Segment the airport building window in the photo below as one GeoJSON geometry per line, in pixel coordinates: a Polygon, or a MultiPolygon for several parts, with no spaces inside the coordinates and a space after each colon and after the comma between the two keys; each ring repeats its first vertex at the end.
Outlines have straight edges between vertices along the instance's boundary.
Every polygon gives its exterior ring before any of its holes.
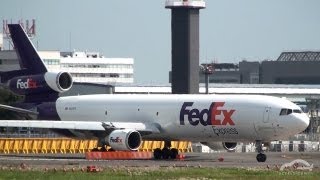
{"type": "Polygon", "coordinates": [[[48,65],[59,65],[60,64],[59,60],[55,59],[44,59],[44,63],[48,65]]]}
{"type": "MultiPolygon", "coordinates": [[[[61,64],[62,67],[66,67],[79,68],[125,68],[129,69],[133,68],[133,65],[129,64],[79,64],[73,63],[70,63],[66,64],[61,64]]],[[[50,63],[52,62],[47,62],[50,63]]]]}

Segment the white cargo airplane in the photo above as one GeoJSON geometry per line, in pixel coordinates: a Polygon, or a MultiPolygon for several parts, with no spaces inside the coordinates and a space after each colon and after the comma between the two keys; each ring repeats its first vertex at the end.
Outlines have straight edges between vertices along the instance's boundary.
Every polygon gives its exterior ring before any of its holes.
{"type": "Polygon", "coordinates": [[[11,106],[4,105],[0,107],[22,113],[30,118],[35,116],[35,120],[0,120],[0,126],[7,127],[22,127],[47,128],[68,136],[75,136],[79,138],[98,138],[101,144],[110,145],[113,150],[137,150],[141,144],[142,140],[162,140],[166,141],[164,149],[154,149],[154,158],[159,159],[175,158],[178,152],[176,149],[170,149],[170,141],[175,140],[184,140],[203,143],[212,146],[218,141],[227,149],[234,149],[238,142],[256,142],[258,152],[257,161],[264,162],[266,157],[262,150],[262,143],[274,140],[283,140],[306,129],[309,124],[309,119],[298,106],[285,99],[267,96],[245,95],[124,95],[89,95],[61,97],[57,94],[69,90],[72,85],[72,79],[69,73],[65,72],[55,73],[47,71],[46,67],[20,25],[8,25],[19,59],[21,70],[1,72],[1,82],[7,84],[10,90],[19,95],[25,95],[24,102],[11,106]]]}

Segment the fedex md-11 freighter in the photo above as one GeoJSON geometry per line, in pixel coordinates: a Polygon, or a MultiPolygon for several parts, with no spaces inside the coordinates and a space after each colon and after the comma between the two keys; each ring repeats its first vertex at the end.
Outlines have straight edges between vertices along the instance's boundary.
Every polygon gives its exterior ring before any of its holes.
{"type": "Polygon", "coordinates": [[[228,150],[234,149],[238,142],[256,142],[258,154],[257,161],[262,162],[266,161],[266,156],[263,152],[262,147],[264,142],[269,142],[273,140],[283,140],[306,129],[309,124],[309,119],[297,105],[285,99],[268,96],[246,95],[115,95],[86,95],[63,97],[58,97],[59,93],[67,91],[71,88],[73,80],[70,74],[66,72],[48,72],[44,64],[33,45],[19,24],[15,24],[8,25],[19,60],[21,70],[1,72],[1,83],[5,84],[14,93],[25,96],[24,101],[13,106],[0,105],[1,107],[21,113],[35,120],[0,120],[0,126],[7,127],[22,127],[47,128],[64,135],[87,139],[98,138],[100,145],[108,145],[114,150],[124,150],[135,151],[140,147],[142,140],[165,140],[165,148],[154,150],[154,158],[159,159],[175,158],[178,152],[176,148],[170,149],[170,142],[174,140],[183,140],[202,143],[215,148],[219,143],[228,150]]]}

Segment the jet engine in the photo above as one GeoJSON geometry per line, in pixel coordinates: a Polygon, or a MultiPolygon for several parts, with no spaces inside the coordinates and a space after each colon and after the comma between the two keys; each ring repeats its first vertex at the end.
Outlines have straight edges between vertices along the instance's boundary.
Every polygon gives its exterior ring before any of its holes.
{"type": "Polygon", "coordinates": [[[23,76],[19,76],[9,80],[9,89],[13,92],[19,95],[26,95],[42,93],[48,92],[53,90],[54,91],[59,93],[67,91],[72,87],[73,82],[72,77],[69,73],[65,72],[47,72],[44,74],[40,74],[23,76]]]}
{"type": "Polygon", "coordinates": [[[140,134],[138,131],[127,129],[123,129],[125,130],[115,130],[111,132],[107,139],[107,141],[111,148],[115,150],[132,150],[130,151],[138,150],[142,143],[142,139],[140,134]]]}
{"type": "Polygon", "coordinates": [[[201,142],[202,144],[206,145],[212,149],[213,150],[224,150],[224,149],[230,152],[234,151],[236,149],[237,143],[238,142],[201,142]]]}
{"type": "Polygon", "coordinates": [[[71,88],[73,83],[72,76],[67,72],[61,72],[57,73],[47,72],[44,77],[46,82],[50,88],[54,90],[59,93],[67,91],[71,88]]]}

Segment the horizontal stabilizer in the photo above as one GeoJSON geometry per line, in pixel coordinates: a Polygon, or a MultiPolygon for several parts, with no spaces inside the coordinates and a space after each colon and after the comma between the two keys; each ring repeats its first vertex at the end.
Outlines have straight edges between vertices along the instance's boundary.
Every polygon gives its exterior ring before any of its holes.
{"type": "Polygon", "coordinates": [[[19,113],[31,115],[37,115],[40,113],[33,111],[29,110],[16,107],[6,105],[0,104],[0,109],[4,109],[17,112],[19,113]]]}

